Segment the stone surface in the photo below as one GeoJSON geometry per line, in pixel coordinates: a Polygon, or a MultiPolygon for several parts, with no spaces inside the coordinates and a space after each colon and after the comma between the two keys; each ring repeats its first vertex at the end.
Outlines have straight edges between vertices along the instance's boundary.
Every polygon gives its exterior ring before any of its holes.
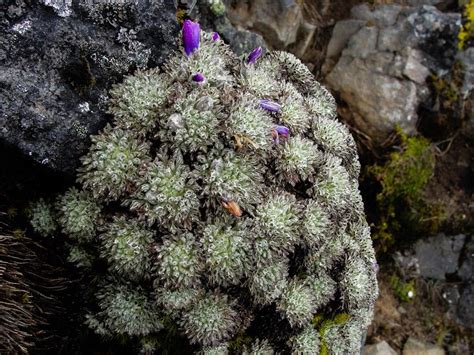
{"type": "Polygon", "coordinates": [[[474,46],[459,53],[457,57],[462,64],[464,77],[464,81],[462,91],[463,96],[466,98],[470,95],[473,95],[474,85],[474,46]]]}
{"type": "Polygon", "coordinates": [[[323,70],[326,76],[326,82],[348,104],[353,115],[350,123],[370,137],[376,145],[382,143],[397,124],[408,133],[415,133],[417,125],[419,106],[429,97],[430,91],[426,81],[431,73],[441,76],[450,70],[456,58],[456,40],[460,22],[459,14],[442,13],[433,6],[403,7],[396,5],[382,5],[373,7],[364,4],[353,7],[351,11],[352,19],[340,22],[335,28],[331,41],[333,45],[327,55],[323,70]],[[356,33],[354,28],[361,20],[365,23],[356,33]],[[352,33],[349,38],[345,37],[338,41],[337,36],[352,33]],[[343,43],[347,43],[341,52],[340,48],[343,43]]]}
{"type": "MultiPolygon", "coordinates": [[[[466,327],[473,329],[474,327],[474,281],[471,281],[466,284],[461,293],[458,303],[457,307],[456,318],[457,322],[466,327]]],[[[472,269],[471,272],[472,275],[472,269]]]]}
{"type": "Polygon", "coordinates": [[[152,67],[161,64],[176,46],[175,42],[179,28],[175,20],[175,10],[172,1],[118,1],[102,2],[45,0],[38,2],[16,0],[4,9],[1,19],[0,57],[2,61],[0,72],[0,100],[2,104],[0,115],[0,143],[16,148],[35,161],[60,172],[72,172],[78,165],[78,159],[89,146],[89,135],[94,133],[105,124],[108,118],[105,114],[108,89],[125,75],[139,68],[152,67]]]}
{"type": "Polygon", "coordinates": [[[363,355],[397,355],[397,352],[393,349],[390,346],[386,341],[382,341],[376,344],[366,345],[364,348],[363,355]]]}
{"type": "Polygon", "coordinates": [[[358,32],[365,23],[365,21],[353,19],[348,20],[340,21],[335,26],[333,30],[333,34],[327,48],[327,57],[335,57],[340,55],[342,51],[346,46],[349,40],[354,34],[358,32]]]}
{"type": "Polygon", "coordinates": [[[402,353],[404,355],[444,355],[445,351],[441,347],[431,344],[425,343],[417,339],[409,337],[404,346],[402,353]]]}
{"type": "Polygon", "coordinates": [[[458,264],[463,246],[466,238],[465,235],[459,235],[451,237],[442,233],[434,237],[419,240],[415,245],[415,249],[416,257],[418,260],[420,275],[425,278],[429,278],[437,280],[445,280],[447,274],[454,274],[458,269],[458,264]]]}
{"type": "Polygon", "coordinates": [[[231,2],[227,1],[227,12],[232,21],[235,21],[244,27],[255,32],[265,34],[265,38],[276,47],[283,48],[296,41],[297,32],[302,20],[302,13],[301,8],[297,2],[292,0],[256,0],[251,2],[231,2]]]}
{"type": "Polygon", "coordinates": [[[203,29],[210,31],[214,31],[218,32],[223,40],[230,45],[233,51],[239,55],[245,54],[250,52],[255,48],[259,46],[266,47],[265,41],[261,35],[244,29],[239,29],[233,26],[227,17],[225,12],[221,14],[217,14],[209,7],[209,3],[206,1],[200,1],[194,8],[192,15],[192,17],[198,19],[203,29]]]}

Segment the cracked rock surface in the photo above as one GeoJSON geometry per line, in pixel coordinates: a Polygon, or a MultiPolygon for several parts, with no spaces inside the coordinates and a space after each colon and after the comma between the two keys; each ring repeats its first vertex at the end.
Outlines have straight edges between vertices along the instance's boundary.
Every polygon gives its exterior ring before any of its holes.
{"type": "Polygon", "coordinates": [[[175,20],[175,10],[172,1],[153,1],[149,0],[94,2],[83,0],[45,0],[39,1],[11,0],[0,4],[0,57],[2,62],[0,70],[0,143],[19,151],[34,161],[61,173],[72,173],[89,144],[89,135],[97,132],[107,122],[106,107],[107,93],[111,85],[122,80],[123,76],[137,69],[161,65],[176,45],[178,26],[175,20]]]}
{"type": "Polygon", "coordinates": [[[381,5],[372,9],[366,4],[355,6],[351,11],[351,18],[337,23],[328,47],[326,60],[323,70],[326,74],[326,82],[333,90],[337,91],[353,112],[357,128],[367,134],[376,142],[382,143],[397,124],[408,133],[415,133],[418,116],[417,112],[420,104],[431,95],[426,81],[430,74],[441,76],[450,69],[456,58],[456,40],[460,24],[460,15],[442,12],[432,6],[427,5],[414,7],[397,5],[381,5]]]}

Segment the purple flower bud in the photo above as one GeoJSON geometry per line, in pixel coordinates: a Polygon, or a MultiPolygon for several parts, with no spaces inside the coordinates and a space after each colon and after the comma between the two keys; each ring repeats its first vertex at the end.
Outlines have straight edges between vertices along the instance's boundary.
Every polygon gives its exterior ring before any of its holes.
{"type": "Polygon", "coordinates": [[[379,266],[377,262],[375,261],[372,262],[372,267],[375,273],[378,273],[379,269],[379,266]]]}
{"type": "Polygon", "coordinates": [[[280,135],[286,138],[290,137],[289,136],[289,128],[287,128],[286,126],[278,125],[277,125],[276,124],[275,129],[279,136],[280,135]]]}
{"type": "Polygon", "coordinates": [[[188,19],[184,21],[182,31],[182,35],[184,50],[187,56],[191,54],[197,49],[199,48],[200,40],[200,27],[199,23],[196,23],[188,19]]]}
{"type": "Polygon", "coordinates": [[[217,41],[220,40],[220,36],[217,32],[213,32],[212,35],[212,39],[213,41],[217,41]]]}
{"type": "Polygon", "coordinates": [[[247,64],[254,64],[258,58],[262,55],[262,51],[263,51],[261,47],[257,47],[250,53],[247,59],[247,64]]]}
{"type": "Polygon", "coordinates": [[[203,74],[201,73],[196,73],[192,75],[192,80],[195,82],[199,83],[203,83],[205,80],[205,78],[203,74]]]}
{"type": "Polygon", "coordinates": [[[279,112],[281,108],[280,104],[277,103],[270,100],[265,99],[261,99],[263,100],[260,100],[260,106],[261,108],[271,112],[279,112]]]}

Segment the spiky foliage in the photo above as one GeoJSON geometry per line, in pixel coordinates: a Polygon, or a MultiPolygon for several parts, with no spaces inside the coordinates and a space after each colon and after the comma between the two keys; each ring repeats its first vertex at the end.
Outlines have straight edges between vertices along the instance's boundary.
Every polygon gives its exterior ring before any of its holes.
{"type": "Polygon", "coordinates": [[[149,300],[144,292],[141,288],[134,289],[130,286],[112,282],[103,286],[97,296],[99,306],[101,310],[97,314],[87,316],[87,324],[100,334],[109,336],[115,334],[127,335],[132,336],[146,335],[160,330],[162,326],[157,308],[153,302],[149,300]]]}
{"type": "Polygon", "coordinates": [[[200,343],[204,345],[216,345],[225,339],[228,339],[233,333],[237,327],[238,323],[238,314],[231,306],[226,296],[215,294],[207,294],[196,303],[185,315],[182,321],[182,325],[191,342],[196,343],[200,343]]]}
{"type": "Polygon", "coordinates": [[[161,107],[166,97],[166,84],[157,69],[153,69],[148,71],[139,71],[133,75],[126,77],[122,84],[114,86],[111,91],[110,105],[109,112],[114,115],[116,125],[124,129],[133,131],[139,134],[145,134],[154,128],[158,122],[161,107]]]}
{"type": "Polygon", "coordinates": [[[68,259],[67,257],[68,262],[73,263],[78,267],[81,268],[90,268],[92,265],[94,261],[94,257],[83,248],[82,246],[78,245],[74,245],[70,248],[69,252],[68,259]]]}
{"type": "Polygon", "coordinates": [[[192,221],[198,220],[198,212],[199,202],[195,192],[196,188],[193,178],[190,175],[189,169],[183,164],[182,156],[177,154],[174,161],[166,159],[157,159],[149,165],[146,172],[140,181],[141,188],[133,194],[132,198],[129,202],[131,210],[137,211],[151,225],[157,222],[164,224],[170,227],[190,227],[192,221]]]}
{"type": "Polygon", "coordinates": [[[285,82],[282,89],[283,93],[283,101],[281,116],[281,121],[285,126],[289,127],[291,131],[299,134],[305,132],[308,128],[311,121],[311,116],[304,104],[304,99],[302,94],[291,83],[285,82]]]}
{"type": "Polygon", "coordinates": [[[292,280],[285,289],[282,294],[281,299],[278,304],[278,309],[283,312],[283,313],[291,325],[297,325],[301,326],[306,324],[313,318],[313,314],[315,311],[315,300],[312,289],[300,280],[292,280]]]}
{"type": "Polygon", "coordinates": [[[204,89],[201,91],[192,93],[188,96],[179,98],[174,106],[175,113],[171,115],[166,123],[167,130],[159,132],[159,134],[165,142],[169,142],[169,145],[175,149],[179,149],[185,152],[194,152],[200,150],[207,150],[208,146],[212,146],[218,143],[217,128],[219,123],[218,118],[218,103],[212,98],[216,96],[216,91],[209,89],[204,89]]]}
{"type": "Polygon", "coordinates": [[[291,184],[304,180],[308,180],[311,181],[317,165],[320,160],[321,153],[317,150],[317,146],[309,139],[296,136],[297,137],[290,138],[287,144],[282,147],[281,156],[277,163],[277,169],[283,179],[291,184]]]}
{"type": "Polygon", "coordinates": [[[78,170],[79,174],[78,181],[87,189],[92,193],[95,198],[106,198],[115,199],[122,195],[126,190],[129,184],[133,182],[138,176],[139,167],[147,161],[147,155],[149,148],[148,144],[136,138],[133,133],[117,128],[113,129],[108,125],[103,133],[91,138],[93,144],[90,149],[88,154],[82,158],[82,167],[78,170]]]}
{"type": "Polygon", "coordinates": [[[314,327],[310,325],[305,328],[298,334],[291,338],[289,343],[291,346],[292,354],[319,354],[320,344],[320,337],[318,331],[314,327]]]}
{"type": "Polygon", "coordinates": [[[261,184],[263,179],[259,171],[261,168],[251,156],[240,156],[229,150],[222,153],[220,157],[213,159],[206,159],[205,163],[201,168],[200,174],[204,181],[205,186],[202,193],[209,196],[213,202],[219,201],[223,199],[227,201],[234,201],[244,208],[251,208],[252,204],[258,203],[261,199],[263,186],[261,184]]]}
{"type": "MultiPolygon", "coordinates": [[[[99,333],[113,335],[144,335],[160,329],[151,320],[163,319],[171,331],[185,333],[191,341],[212,350],[228,343],[231,352],[239,341],[233,338],[247,339],[246,328],[261,330],[255,322],[282,316],[292,332],[264,334],[271,344],[283,344],[320,311],[330,313],[336,309],[349,313],[363,327],[370,317],[377,291],[374,272],[369,266],[373,261],[373,252],[357,184],[358,164],[353,141],[347,129],[336,121],[335,102],[327,90],[317,83],[308,69],[291,54],[280,52],[262,55],[258,48],[247,58],[237,58],[222,41],[202,33],[199,46],[197,25],[188,20],[183,24],[185,53],[174,53],[160,72],[156,69],[139,73],[113,88],[110,111],[116,120],[96,136],[79,172],[79,181],[100,207],[100,214],[95,222],[99,230],[82,241],[83,250],[106,260],[109,267],[98,279],[112,279],[110,286],[96,285],[100,311],[90,315],[88,324],[99,333]],[[362,272],[365,276],[349,279],[354,272],[362,272]],[[124,324],[129,315],[133,321],[124,324]],[[134,321],[143,317],[143,324],[134,321]]],[[[272,352],[267,342],[256,343],[253,351],[245,347],[252,341],[240,342],[239,350],[257,354],[272,352]]],[[[92,265],[102,265],[103,261],[91,260],[92,265]]],[[[66,235],[71,232],[61,223],[66,235]]]]}
{"type": "Polygon", "coordinates": [[[331,220],[326,208],[321,204],[314,200],[309,200],[304,210],[304,222],[303,227],[304,229],[303,238],[306,244],[311,248],[317,247],[322,245],[324,240],[330,232],[331,226],[331,220]]]}
{"type": "Polygon", "coordinates": [[[57,225],[55,216],[55,212],[51,204],[49,204],[42,198],[37,201],[31,204],[29,210],[30,222],[35,232],[39,234],[44,237],[50,236],[57,230],[57,225]]]}
{"type": "Polygon", "coordinates": [[[232,227],[232,221],[226,219],[220,219],[209,225],[204,228],[203,235],[201,242],[203,249],[206,266],[209,271],[208,277],[211,282],[225,286],[229,284],[239,284],[241,280],[250,270],[252,265],[251,254],[252,241],[248,233],[248,228],[245,222],[237,223],[232,227]]]}
{"type": "Polygon", "coordinates": [[[163,244],[158,247],[158,274],[164,284],[177,287],[189,287],[198,283],[199,272],[202,267],[202,263],[200,255],[200,251],[196,242],[193,234],[189,233],[182,233],[177,236],[171,236],[163,241],[163,244]]]}
{"type": "Polygon", "coordinates": [[[210,347],[204,347],[201,353],[203,355],[226,355],[229,353],[227,347],[228,349],[228,345],[226,344],[221,344],[216,346],[210,347]]]}
{"type": "Polygon", "coordinates": [[[195,301],[197,299],[201,296],[202,290],[193,288],[170,289],[163,287],[159,287],[156,291],[156,299],[159,304],[163,306],[165,310],[171,312],[186,309],[190,307],[195,301]]]}
{"type": "Polygon", "coordinates": [[[245,355],[272,355],[275,353],[273,349],[269,343],[267,339],[262,340],[258,339],[253,342],[251,346],[242,353],[245,355]]]}
{"type": "Polygon", "coordinates": [[[273,259],[273,262],[263,266],[258,267],[249,279],[249,289],[257,303],[266,304],[273,302],[276,299],[280,297],[287,285],[288,271],[288,265],[286,259],[282,259],[279,261],[273,259]]]}
{"type": "Polygon", "coordinates": [[[246,145],[256,149],[270,149],[273,142],[271,135],[267,134],[272,130],[273,126],[271,118],[261,109],[259,107],[253,96],[249,95],[246,95],[241,98],[238,106],[231,112],[228,123],[229,127],[229,132],[235,139],[240,141],[242,145],[246,145]]]}
{"type": "Polygon", "coordinates": [[[330,276],[323,272],[320,272],[319,275],[312,275],[306,279],[306,283],[311,290],[314,300],[314,305],[317,310],[322,306],[326,305],[334,296],[336,292],[337,286],[336,282],[330,276]]]}
{"type": "Polygon", "coordinates": [[[115,217],[105,228],[105,232],[99,236],[102,242],[101,257],[108,261],[110,271],[122,276],[126,275],[130,280],[139,280],[148,277],[151,269],[151,250],[153,243],[153,233],[142,226],[138,221],[129,219],[123,217],[115,217]]]}
{"type": "Polygon", "coordinates": [[[71,188],[60,198],[57,204],[59,212],[59,222],[64,233],[80,241],[89,241],[95,237],[96,229],[100,213],[100,207],[92,197],[86,191],[80,191],[75,188],[71,188]]]}
{"type": "Polygon", "coordinates": [[[283,253],[290,251],[298,242],[300,234],[300,208],[294,195],[284,192],[271,194],[262,205],[258,207],[256,213],[256,221],[261,231],[268,237],[264,238],[269,242],[269,246],[271,250],[283,253]]]}

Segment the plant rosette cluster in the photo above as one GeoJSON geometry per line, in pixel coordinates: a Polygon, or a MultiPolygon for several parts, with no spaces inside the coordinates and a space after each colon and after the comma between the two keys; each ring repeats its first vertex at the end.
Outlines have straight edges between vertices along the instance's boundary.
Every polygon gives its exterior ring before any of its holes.
{"type": "MultiPolygon", "coordinates": [[[[78,185],[57,199],[55,208],[47,207],[43,201],[33,208],[33,226],[41,233],[52,234],[57,222],[72,248],[69,260],[93,274],[95,263],[102,262],[108,266],[104,275],[98,275],[97,309],[87,315],[87,324],[99,334],[144,339],[141,343],[152,344],[150,337],[159,333],[170,319],[191,344],[197,344],[204,353],[226,353],[233,339],[276,313],[287,325],[286,339],[254,335],[254,342],[241,350],[245,353],[271,353],[277,341],[295,352],[319,353],[321,343],[330,351],[358,352],[362,333],[370,322],[377,293],[375,258],[358,188],[359,164],[354,141],[346,127],[337,121],[335,101],[326,89],[316,82],[308,69],[293,55],[281,52],[263,54],[260,47],[244,58],[237,57],[216,33],[202,33],[198,24],[186,19],[182,31],[183,52],[174,53],[163,68],[136,72],[112,89],[109,110],[115,120],[95,136],[78,172],[78,185]],[[331,319],[336,312],[348,314],[347,321],[321,333],[314,325],[313,318],[319,314],[331,319]]],[[[277,326],[270,321],[264,328],[277,326]]]]}

